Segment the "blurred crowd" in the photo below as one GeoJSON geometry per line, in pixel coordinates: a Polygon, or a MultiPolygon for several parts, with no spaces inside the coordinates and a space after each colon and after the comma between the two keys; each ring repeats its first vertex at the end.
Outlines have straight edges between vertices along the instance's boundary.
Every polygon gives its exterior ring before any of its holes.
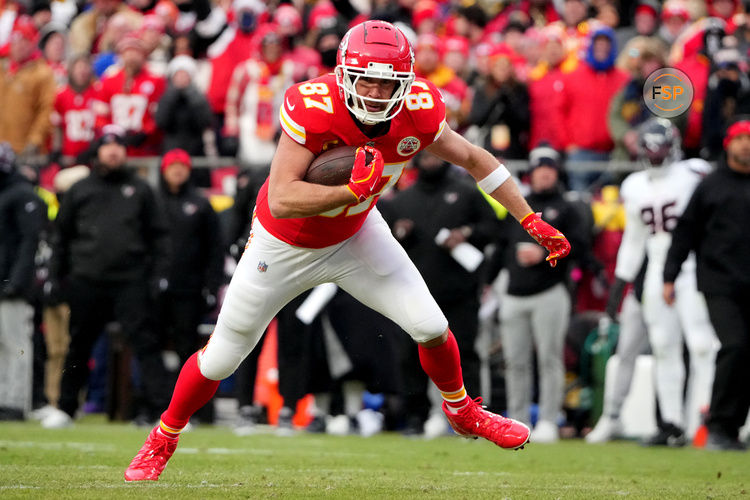
{"type": "MultiPolygon", "coordinates": [[[[26,221],[14,225],[26,250],[10,252],[20,263],[4,264],[0,304],[20,298],[30,307],[13,310],[12,321],[30,325],[21,349],[36,355],[6,373],[22,387],[0,392],[0,419],[24,418],[33,409],[57,407],[73,417],[81,404],[80,390],[89,385],[89,409],[102,410],[105,397],[94,398],[90,367],[119,361],[111,356],[90,357],[98,342],[114,344],[118,327],[137,362],[125,368],[136,392],[126,416],[151,423],[162,409],[177,367],[201,344],[197,328],[214,315],[231,268],[244,246],[255,196],[267,174],[280,132],[278,112],[284,90],[291,84],[332,72],[340,40],[349,27],[368,18],[394,22],[413,44],[416,75],[431,80],[444,94],[449,125],[502,160],[528,161],[518,175],[534,205],[555,212],[554,222],[575,244],[569,263],[549,271],[537,249],[516,234],[502,207],[494,205],[449,166],[422,154],[381,206],[397,238],[410,253],[457,333],[469,393],[490,395],[493,409],[522,414],[555,428],[563,420],[577,433],[589,425],[590,406],[579,396],[583,342],[605,309],[626,218],[617,193],[623,174],[607,168],[607,162],[639,160],[638,127],[652,116],[642,97],[644,80],[657,68],[676,67],[688,75],[695,91],[689,111],[671,120],[680,132],[682,156],[715,162],[723,155],[725,130],[736,116],[750,112],[750,21],[740,0],[520,0],[516,1],[382,0],[90,0],[0,0],[0,143],[0,190],[15,190],[26,221]],[[124,170],[125,163],[141,158],[160,166],[157,190],[124,170]],[[236,159],[231,184],[192,163],[200,157],[236,159]],[[450,254],[463,243],[479,249],[484,261],[478,268],[450,254]],[[535,376],[524,353],[531,338],[537,346],[535,376]],[[542,307],[547,313],[530,324],[524,310],[542,307]],[[510,330],[529,332],[523,340],[507,335],[510,330]],[[126,201],[117,206],[113,192],[123,192],[126,201]],[[481,373],[480,365],[490,365],[489,378],[481,373]]],[[[384,426],[415,434],[446,432],[422,373],[413,373],[415,351],[404,334],[382,317],[370,317],[342,291],[316,290],[283,310],[273,328],[278,340],[279,388],[284,401],[275,419],[289,430],[298,400],[316,393],[311,425],[337,434],[357,425],[364,435],[384,426]],[[302,318],[298,310],[308,298],[316,314],[302,318]],[[392,361],[389,367],[373,362],[373,353],[392,361]]],[[[250,357],[238,373],[233,395],[240,400],[240,429],[248,429],[261,418],[253,381],[259,359],[250,357]]],[[[557,440],[557,431],[541,426],[536,440],[557,440]]]]}

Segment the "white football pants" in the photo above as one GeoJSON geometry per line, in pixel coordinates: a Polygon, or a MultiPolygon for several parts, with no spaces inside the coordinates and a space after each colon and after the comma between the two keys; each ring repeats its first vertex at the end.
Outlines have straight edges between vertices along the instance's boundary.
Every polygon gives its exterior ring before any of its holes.
{"type": "Polygon", "coordinates": [[[202,374],[211,380],[220,380],[230,376],[255,346],[272,319],[285,304],[304,291],[322,283],[333,282],[363,303],[395,322],[417,342],[424,342],[439,336],[447,329],[448,322],[430,293],[422,277],[399,243],[393,238],[389,227],[377,209],[373,209],[358,232],[347,240],[332,246],[316,249],[296,247],[279,240],[268,232],[256,218],[253,222],[249,241],[230,283],[211,339],[200,356],[202,374]]]}
{"type": "Polygon", "coordinates": [[[669,307],[663,300],[663,282],[660,273],[647,273],[643,292],[643,311],[655,364],[655,388],[663,420],[684,429],[688,437],[692,437],[700,423],[701,408],[709,407],[715,368],[715,357],[720,345],[710,321],[703,295],[697,290],[695,273],[684,267],[675,282],[675,303],[669,307]],[[687,395],[683,401],[683,392],[686,374],[683,357],[683,336],[689,352],[690,368],[687,395]]]}

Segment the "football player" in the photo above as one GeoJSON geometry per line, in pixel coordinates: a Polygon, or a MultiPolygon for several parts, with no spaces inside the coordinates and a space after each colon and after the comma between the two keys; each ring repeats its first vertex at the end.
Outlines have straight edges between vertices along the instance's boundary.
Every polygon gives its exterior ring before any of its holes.
{"type": "Polygon", "coordinates": [[[711,166],[700,158],[680,161],[680,143],[678,130],[665,118],[652,118],[639,127],[638,134],[639,160],[645,165],[645,169],[629,175],[622,184],[621,193],[626,212],[626,225],[618,255],[615,275],[617,279],[631,283],[636,276],[646,255],[648,259],[642,301],[642,309],[655,362],[655,384],[658,403],[665,426],[643,444],[682,446],[700,424],[700,410],[709,403],[718,342],[710,322],[703,297],[696,289],[695,259],[693,254],[683,265],[681,274],[675,285],[679,290],[679,298],[673,306],[666,305],[662,295],[662,275],[667,252],[671,243],[671,234],[693,191],[711,166]],[[683,358],[683,337],[688,348],[690,359],[690,378],[687,401],[682,400],[686,372],[683,358]]]}
{"type": "Polygon", "coordinates": [[[532,211],[505,167],[486,151],[471,144],[445,124],[445,104],[433,83],[415,78],[413,50],[402,32],[387,22],[369,20],[350,29],[340,44],[335,73],[292,86],[287,91],[279,114],[283,130],[268,179],[258,196],[250,237],[230,284],[213,335],[205,348],[191,357],[183,366],[169,406],[124,474],[127,481],[156,480],[176,448],[178,437],[192,414],[212,397],[221,380],[229,376],[254,347],[274,315],[292,298],[321,283],[333,282],[357,299],[391,319],[419,343],[420,364],[444,397],[443,409],[452,427],[463,437],[483,437],[503,448],[519,449],[529,440],[528,426],[486,411],[479,398],[472,400],[464,390],[457,343],[446,321],[421,276],[375,207],[379,195],[397,181],[409,159],[424,148],[447,161],[464,167],[477,181],[480,188],[500,202],[549,253],[547,260],[552,265],[571,251],[567,239],[532,211]],[[326,186],[302,181],[313,158],[329,148],[346,145],[359,146],[348,185],[326,186]]]}

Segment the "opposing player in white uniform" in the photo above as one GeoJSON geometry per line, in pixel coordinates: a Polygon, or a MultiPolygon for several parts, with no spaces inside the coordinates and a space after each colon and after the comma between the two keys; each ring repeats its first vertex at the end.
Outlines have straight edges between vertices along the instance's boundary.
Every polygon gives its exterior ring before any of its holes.
{"type": "Polygon", "coordinates": [[[501,203],[549,253],[547,260],[553,265],[571,251],[567,239],[533,212],[510,177],[510,173],[488,152],[468,142],[445,123],[445,104],[437,88],[427,80],[415,79],[413,50],[402,32],[384,21],[367,21],[352,28],[340,42],[336,75],[327,75],[288,88],[280,114],[283,132],[271,166],[270,176],[259,192],[250,238],[230,284],[213,335],[205,349],[191,357],[182,368],[169,406],[124,474],[127,481],[157,480],[176,448],[179,435],[193,413],[213,397],[220,380],[232,374],[257,343],[271,319],[292,298],[317,285],[331,281],[368,306],[393,320],[418,343],[420,364],[442,394],[445,417],[458,434],[468,437],[483,437],[504,448],[518,449],[527,443],[530,431],[525,424],[485,411],[479,398],[472,400],[464,390],[458,346],[446,320],[413,263],[393,235],[375,206],[381,192],[397,182],[405,163],[423,148],[448,161],[466,168],[483,190],[501,203]],[[358,147],[348,185],[326,186],[303,181],[312,159],[338,144],[358,147]],[[373,155],[367,162],[365,151],[373,155]]]}
{"type": "Polygon", "coordinates": [[[620,188],[626,211],[626,227],[618,254],[615,276],[626,281],[633,281],[646,255],[648,259],[642,302],[644,316],[654,357],[656,393],[665,427],[644,444],[682,446],[698,427],[701,409],[709,404],[718,342],[710,322],[703,297],[696,289],[695,260],[694,254],[686,260],[675,286],[679,291],[674,306],[666,305],[662,295],[662,274],[667,252],[671,243],[671,233],[697,185],[710,170],[708,163],[699,159],[679,160],[679,132],[667,119],[653,118],[639,128],[639,155],[646,168],[627,177],[620,188]],[[690,360],[690,379],[686,401],[683,397],[685,370],[683,358],[683,337],[688,348],[690,360]]]}

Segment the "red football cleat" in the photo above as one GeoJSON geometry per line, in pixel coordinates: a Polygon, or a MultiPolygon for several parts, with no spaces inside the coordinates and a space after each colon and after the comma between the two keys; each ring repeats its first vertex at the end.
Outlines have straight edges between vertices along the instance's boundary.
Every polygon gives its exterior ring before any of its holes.
{"type": "Polygon", "coordinates": [[[136,481],[151,480],[156,481],[165,468],[168,461],[176,449],[178,438],[172,439],[157,432],[159,426],[157,425],[149,434],[143,446],[131,462],[124,475],[126,481],[136,481]]]}
{"type": "Polygon", "coordinates": [[[474,400],[470,400],[469,404],[455,414],[451,412],[447,405],[443,401],[443,410],[451,426],[458,435],[475,438],[482,437],[505,449],[522,449],[529,439],[530,429],[524,424],[515,420],[498,415],[485,410],[481,404],[483,399],[479,397],[474,400]]]}

